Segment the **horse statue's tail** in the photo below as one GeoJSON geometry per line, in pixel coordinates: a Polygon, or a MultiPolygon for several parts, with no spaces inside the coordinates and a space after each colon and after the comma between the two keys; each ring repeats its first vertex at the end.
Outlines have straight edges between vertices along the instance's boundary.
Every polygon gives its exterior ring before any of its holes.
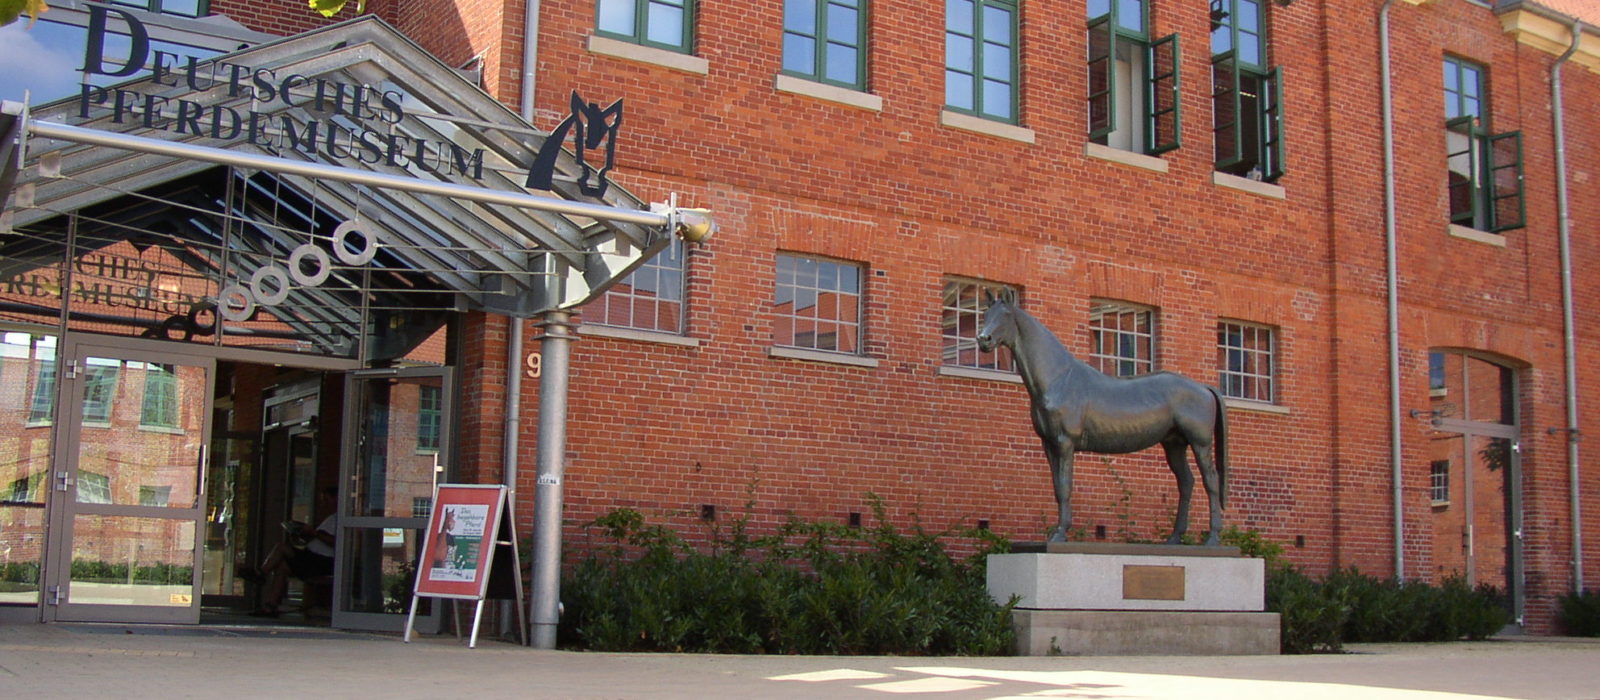
{"type": "Polygon", "coordinates": [[[1218,477],[1219,503],[1225,509],[1227,505],[1227,495],[1228,491],[1227,482],[1227,435],[1226,420],[1227,412],[1224,398],[1217,387],[1207,385],[1216,400],[1216,420],[1214,436],[1214,459],[1215,467],[1218,477]]]}

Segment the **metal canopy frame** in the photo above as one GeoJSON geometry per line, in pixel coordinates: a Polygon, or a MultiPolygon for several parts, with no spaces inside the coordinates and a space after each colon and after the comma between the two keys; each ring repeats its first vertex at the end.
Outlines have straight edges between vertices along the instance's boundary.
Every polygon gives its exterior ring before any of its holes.
{"type": "MultiPolygon", "coordinates": [[[[113,121],[109,114],[80,119],[78,97],[37,107],[8,102],[0,106],[0,199],[19,205],[5,214],[12,229],[117,197],[107,186],[133,182],[145,186],[193,175],[217,164],[271,172],[303,191],[315,191],[323,204],[375,228],[382,245],[463,297],[465,307],[522,317],[575,307],[595,297],[668,245],[684,219],[674,204],[651,206],[614,185],[602,200],[579,193],[575,180],[582,166],[567,152],[557,165],[555,192],[529,192],[520,183],[546,135],[380,20],[369,16],[217,57],[216,61],[401,92],[406,116],[388,127],[394,134],[435,143],[451,143],[484,153],[481,186],[450,181],[447,174],[383,162],[347,167],[316,162],[314,154],[255,145],[244,139],[229,143],[201,134],[179,134],[113,121]]],[[[108,88],[164,98],[270,114],[275,129],[286,119],[298,129],[314,119],[348,128],[359,126],[346,118],[313,111],[314,88],[292,91],[292,104],[251,102],[246,93],[231,98],[223,88],[192,92],[179,79],[175,88],[143,77],[108,88]]]]}

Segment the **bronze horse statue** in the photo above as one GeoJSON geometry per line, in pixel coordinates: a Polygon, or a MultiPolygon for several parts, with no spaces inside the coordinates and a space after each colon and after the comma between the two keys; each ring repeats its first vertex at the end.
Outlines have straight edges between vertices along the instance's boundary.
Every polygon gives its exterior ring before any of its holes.
{"type": "Polygon", "coordinates": [[[1012,291],[998,297],[985,292],[988,305],[977,344],[986,353],[999,344],[1010,348],[1030,398],[1032,420],[1050,464],[1059,519],[1049,541],[1064,541],[1072,518],[1070,502],[1074,457],[1077,452],[1116,454],[1135,452],[1159,443],[1178,482],[1179,506],[1169,543],[1178,544],[1187,529],[1194,481],[1184,453],[1192,448],[1209,498],[1210,529],[1204,545],[1218,545],[1226,499],[1226,410],[1219,390],[1171,372],[1159,372],[1128,378],[1110,377],[1074,357],[1044,325],[1021,309],[1012,291]]]}

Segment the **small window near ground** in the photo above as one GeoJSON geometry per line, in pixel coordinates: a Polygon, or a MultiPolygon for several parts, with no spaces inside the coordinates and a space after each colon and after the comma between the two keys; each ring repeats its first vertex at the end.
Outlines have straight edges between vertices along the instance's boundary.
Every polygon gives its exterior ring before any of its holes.
{"type": "Polygon", "coordinates": [[[953,278],[947,278],[944,284],[941,310],[942,364],[947,366],[1015,372],[1015,364],[1008,348],[998,347],[989,352],[982,352],[977,345],[977,336],[982,327],[985,308],[983,301],[984,292],[997,295],[1016,288],[996,283],[953,278]]]}
{"type": "Polygon", "coordinates": [[[1449,476],[1450,460],[1436,460],[1431,462],[1430,473],[1430,492],[1433,505],[1446,505],[1450,502],[1449,487],[1449,476]]]}
{"type": "Polygon", "coordinates": [[[861,353],[861,266],[793,254],[779,253],[776,260],[773,338],[774,345],[852,354],[861,353]]]}
{"type": "Polygon", "coordinates": [[[683,334],[686,289],[685,243],[675,238],[669,247],[642,265],[606,292],[601,298],[583,307],[583,323],[675,334],[683,334]]]}
{"type": "Polygon", "coordinates": [[[1275,346],[1275,330],[1269,327],[1234,321],[1223,321],[1218,323],[1218,350],[1219,388],[1225,397],[1268,403],[1274,402],[1275,346]]]}
{"type": "Polygon", "coordinates": [[[112,498],[109,478],[105,475],[86,471],[80,471],[77,481],[77,501],[81,503],[100,504],[107,504],[112,502],[112,498]]]}
{"type": "Polygon", "coordinates": [[[1128,377],[1150,373],[1154,368],[1155,311],[1149,308],[1117,302],[1097,302],[1092,305],[1089,324],[1090,344],[1090,364],[1109,376],[1128,377]]]}

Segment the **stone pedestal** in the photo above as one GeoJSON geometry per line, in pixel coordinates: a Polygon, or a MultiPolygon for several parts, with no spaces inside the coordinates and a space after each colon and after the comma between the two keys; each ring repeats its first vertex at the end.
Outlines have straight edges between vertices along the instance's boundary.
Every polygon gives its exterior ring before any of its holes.
{"type": "Polygon", "coordinates": [[[989,556],[987,585],[991,597],[1003,603],[1018,596],[1014,617],[1019,655],[1194,654],[1277,654],[1279,649],[1279,615],[1264,612],[1264,561],[1239,555],[1237,548],[1093,543],[1018,544],[1013,553],[989,556]]]}

